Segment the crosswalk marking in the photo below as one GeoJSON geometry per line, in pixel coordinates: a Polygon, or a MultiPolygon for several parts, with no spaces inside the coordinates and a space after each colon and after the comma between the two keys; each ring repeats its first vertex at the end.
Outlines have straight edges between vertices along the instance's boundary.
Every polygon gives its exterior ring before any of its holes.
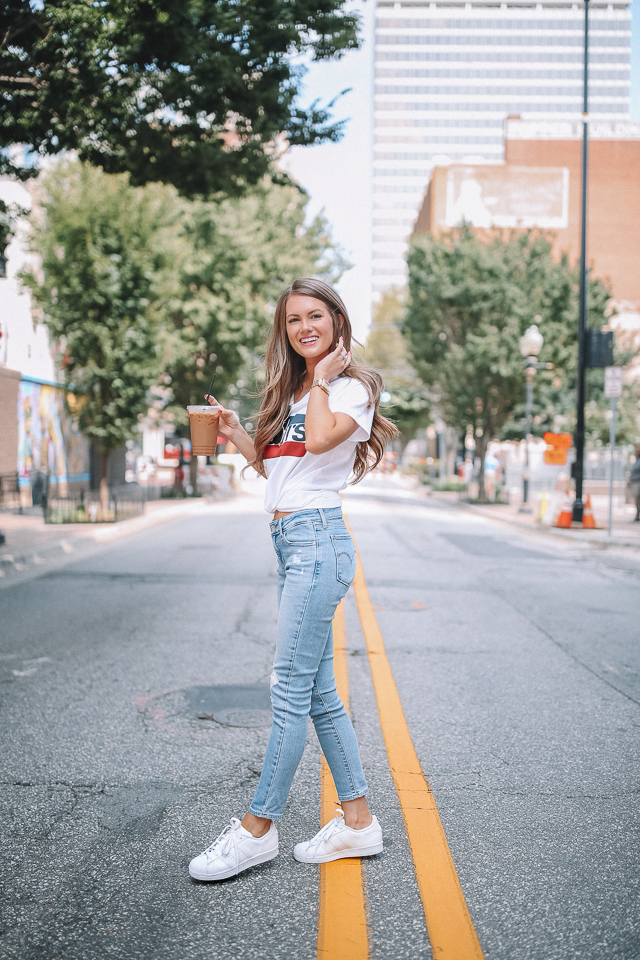
{"type": "Polygon", "coordinates": [[[411,738],[400,698],[386,653],[383,639],[371,601],[359,553],[353,587],[360,620],[366,643],[386,751],[402,812],[425,916],[433,956],[439,960],[482,960],[483,954],[461,887],[432,792],[423,772],[411,738]]]}
{"type": "MultiPolygon", "coordinates": [[[[369,952],[366,912],[361,862],[359,858],[351,858],[320,865],[320,895],[317,952],[317,960],[367,960],[369,952]]],[[[334,639],[334,667],[338,691],[347,709],[349,708],[349,682],[346,646],[346,627],[343,600],[337,609],[333,623],[334,639]]],[[[326,761],[323,756],[321,771],[321,826],[333,817],[337,793],[326,761]]]]}

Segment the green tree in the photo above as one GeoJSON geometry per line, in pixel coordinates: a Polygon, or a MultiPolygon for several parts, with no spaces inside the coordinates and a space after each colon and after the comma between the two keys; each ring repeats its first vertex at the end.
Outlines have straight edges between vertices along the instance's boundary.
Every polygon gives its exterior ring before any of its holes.
{"type": "Polygon", "coordinates": [[[41,268],[23,276],[58,349],[58,361],[66,386],[80,396],[75,412],[79,427],[102,452],[101,503],[106,510],[108,455],[132,436],[149,407],[149,389],[157,380],[161,363],[158,334],[165,320],[164,308],[176,291],[176,235],[179,210],[173,189],[154,184],[142,190],[131,187],[125,175],[109,176],[87,165],[65,159],[43,177],[40,211],[31,221],[30,248],[41,257],[41,268]]]}
{"type": "Polygon", "coordinates": [[[386,414],[394,421],[401,433],[400,445],[402,449],[415,435],[418,430],[427,426],[431,419],[431,402],[427,391],[414,370],[409,359],[407,343],[400,330],[400,326],[406,305],[406,295],[404,291],[393,288],[384,293],[375,308],[372,325],[366,341],[365,359],[382,373],[386,391],[390,394],[389,400],[382,404],[386,414]]]}
{"type": "Polygon", "coordinates": [[[347,265],[333,246],[327,224],[321,216],[305,226],[306,194],[293,186],[272,184],[267,177],[244,197],[219,202],[185,202],[181,231],[189,243],[189,253],[182,264],[180,300],[175,303],[164,347],[165,383],[170,383],[171,397],[164,413],[180,427],[186,426],[186,405],[201,402],[212,373],[216,371],[215,393],[227,398],[243,417],[252,416],[256,406],[255,394],[260,384],[260,348],[267,335],[275,301],[294,277],[302,275],[322,275],[330,282],[337,280],[347,265]]]}
{"type": "Polygon", "coordinates": [[[108,454],[133,436],[145,414],[187,431],[187,404],[202,402],[212,371],[217,371],[216,392],[228,393],[240,413],[252,412],[247,394],[256,383],[259,349],[269,327],[273,305],[283,288],[298,274],[319,274],[336,281],[347,264],[333,248],[326,222],[319,217],[305,226],[306,195],[292,185],[275,185],[267,177],[243,197],[214,202],[183,200],[172,187],[155,184],[142,188],[132,187],[126,175],[110,175],[78,161],[62,160],[42,180],[42,201],[31,221],[30,246],[41,257],[41,268],[24,275],[58,348],[58,360],[66,382],[82,398],[75,411],[80,428],[103,450],[102,494],[105,499],[108,454]]]}
{"type": "MultiPolygon", "coordinates": [[[[566,257],[554,261],[550,238],[536,231],[496,233],[488,239],[481,238],[467,225],[440,236],[424,235],[413,244],[408,255],[410,301],[403,323],[413,361],[424,383],[438,396],[445,420],[464,435],[469,425],[475,435],[480,463],[480,499],[484,499],[484,458],[489,440],[517,427],[521,436],[524,422],[513,419],[523,411],[525,385],[523,360],[519,350],[519,339],[529,325],[536,321],[545,339],[541,360],[555,363],[555,371],[539,371],[535,385],[537,430],[549,429],[559,407],[568,409],[571,396],[574,407],[577,354],[577,269],[570,267],[566,257]]],[[[592,326],[603,326],[610,293],[600,280],[590,281],[589,319],[592,326]]]]}
{"type": "MultiPolygon", "coordinates": [[[[338,56],[357,45],[358,16],[343,9],[344,0],[139,0],[44,0],[40,3],[6,0],[0,11],[0,97],[0,149],[24,143],[41,156],[72,150],[110,173],[130,172],[132,185],[156,181],[174,184],[184,195],[239,194],[270,170],[277,139],[284,135],[292,145],[339,139],[341,124],[331,123],[328,110],[313,104],[308,110],[298,107],[297,98],[304,71],[300,63],[301,53],[319,60],[338,56]]],[[[34,163],[4,151],[0,156],[0,172],[27,178],[35,173],[34,163]]]]}

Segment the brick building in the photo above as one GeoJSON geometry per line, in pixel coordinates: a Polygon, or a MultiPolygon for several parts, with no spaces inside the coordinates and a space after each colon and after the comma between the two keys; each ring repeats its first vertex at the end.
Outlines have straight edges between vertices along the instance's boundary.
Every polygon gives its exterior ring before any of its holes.
{"type": "MultiPolygon", "coordinates": [[[[533,121],[509,118],[505,122],[505,162],[500,164],[453,164],[435,167],[414,230],[414,236],[424,232],[436,233],[454,226],[464,219],[479,228],[517,228],[538,227],[554,231],[556,253],[567,251],[572,263],[580,256],[581,166],[582,125],[580,121],[533,121]]],[[[587,255],[595,276],[610,279],[615,299],[640,305],[640,125],[622,121],[597,121],[590,124],[587,255]]]]}

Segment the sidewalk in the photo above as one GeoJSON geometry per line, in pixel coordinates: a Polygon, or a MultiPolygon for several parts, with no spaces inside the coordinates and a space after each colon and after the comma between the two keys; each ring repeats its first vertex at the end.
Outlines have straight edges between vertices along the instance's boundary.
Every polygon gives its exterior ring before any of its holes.
{"type": "Polygon", "coordinates": [[[27,576],[41,571],[44,564],[56,566],[68,559],[87,553],[101,543],[127,536],[152,526],[182,516],[197,515],[207,512],[214,503],[219,503],[222,498],[203,497],[179,500],[152,501],[146,502],[143,514],[116,523],[58,524],[45,524],[41,509],[37,507],[26,508],[22,514],[10,512],[0,512],[0,530],[6,537],[5,543],[0,545],[0,586],[15,579],[16,574],[27,576]]]}
{"type": "Polygon", "coordinates": [[[6,539],[0,547],[0,577],[5,575],[10,568],[23,569],[26,564],[41,563],[51,558],[71,553],[82,541],[93,540],[96,531],[91,529],[92,525],[69,524],[59,525],[45,525],[41,508],[37,507],[27,507],[22,514],[11,512],[0,512],[0,528],[6,539]]]}
{"type": "Polygon", "coordinates": [[[532,513],[520,513],[522,503],[506,504],[474,504],[458,499],[458,495],[434,492],[430,496],[435,500],[448,500],[453,497],[459,504],[461,508],[489,518],[560,539],[584,543],[604,549],[608,547],[620,547],[640,549],[640,524],[633,521],[634,511],[629,518],[613,514],[612,536],[608,536],[608,509],[592,499],[597,529],[585,529],[577,526],[567,529],[557,528],[548,523],[537,521],[537,503],[531,505],[532,513]]]}

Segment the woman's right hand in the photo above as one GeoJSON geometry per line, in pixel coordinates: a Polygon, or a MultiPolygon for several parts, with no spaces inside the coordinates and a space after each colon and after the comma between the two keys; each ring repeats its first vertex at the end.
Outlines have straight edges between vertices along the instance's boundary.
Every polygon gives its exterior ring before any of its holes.
{"type": "Polygon", "coordinates": [[[218,431],[219,435],[230,439],[242,456],[251,464],[256,460],[256,454],[254,444],[251,438],[244,429],[241,424],[237,413],[233,410],[222,407],[214,397],[205,395],[205,398],[211,405],[220,407],[220,413],[218,431]]]}
{"type": "Polygon", "coordinates": [[[218,430],[219,435],[231,439],[233,434],[241,424],[238,416],[233,410],[225,408],[211,395],[205,395],[205,399],[213,406],[219,406],[221,409],[218,430]]]}

